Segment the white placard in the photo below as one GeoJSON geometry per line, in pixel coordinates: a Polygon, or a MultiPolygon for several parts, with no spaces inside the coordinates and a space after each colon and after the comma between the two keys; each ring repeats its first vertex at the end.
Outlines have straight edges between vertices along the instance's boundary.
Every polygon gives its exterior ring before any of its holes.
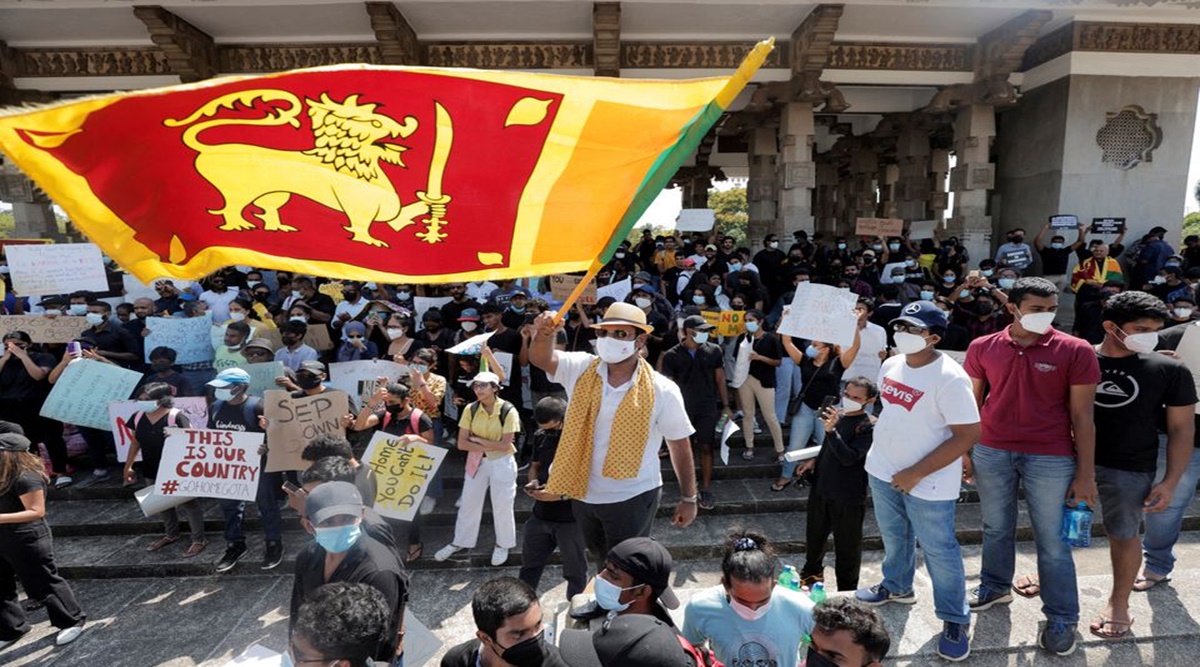
{"type": "Polygon", "coordinates": [[[405,667],[421,667],[430,661],[435,654],[442,648],[443,642],[422,622],[411,612],[411,608],[406,606],[404,614],[403,627],[405,631],[403,645],[404,651],[403,655],[405,667]]]}
{"type": "Polygon", "coordinates": [[[934,232],[938,225],[939,220],[917,220],[911,222],[909,238],[912,240],[917,240],[930,239],[934,238],[934,232]]]}
{"type": "Polygon", "coordinates": [[[730,447],[728,442],[731,437],[741,429],[734,419],[728,419],[725,424],[722,431],[721,440],[720,456],[723,464],[728,465],[730,457],[730,447]]]}
{"type": "Polygon", "coordinates": [[[604,286],[597,287],[597,300],[610,296],[616,301],[623,302],[631,291],[632,287],[630,277],[620,281],[604,286]]]}
{"type": "Polygon", "coordinates": [[[481,348],[493,334],[493,332],[488,332],[475,335],[452,347],[446,351],[450,354],[468,356],[480,354],[481,348]]]}
{"type": "Polygon", "coordinates": [[[492,354],[501,367],[504,372],[504,385],[511,385],[513,377],[513,355],[509,353],[492,350],[492,354]]]}
{"type": "Polygon", "coordinates": [[[149,519],[162,512],[183,504],[194,499],[186,496],[178,495],[163,496],[155,493],[155,487],[147,486],[135,492],[134,496],[145,516],[149,519]]]}
{"type": "Polygon", "coordinates": [[[715,224],[715,213],[712,209],[704,208],[696,209],[682,209],[678,215],[676,221],[676,231],[683,232],[702,232],[711,230],[715,224]]]}
{"type": "Polygon", "coordinates": [[[52,388],[41,409],[40,416],[66,423],[109,431],[108,402],[127,400],[142,379],[142,374],[109,363],[87,359],[76,359],[69,363],[52,388]]]}
{"type": "Polygon", "coordinates": [[[252,501],[256,498],[261,472],[261,456],[257,453],[264,441],[264,434],[245,431],[168,428],[164,430],[167,435],[154,493],[161,496],[183,496],[252,501]]]}
{"type": "Polygon", "coordinates": [[[439,309],[454,299],[450,296],[442,297],[431,297],[413,296],[413,302],[415,313],[415,326],[418,331],[423,330],[423,319],[426,312],[433,308],[439,309]]]}
{"type": "Polygon", "coordinates": [[[823,342],[846,347],[853,344],[858,318],[854,309],[858,296],[849,290],[808,282],[798,285],[791,307],[779,323],[778,332],[797,338],[823,342]]]}
{"type": "Polygon", "coordinates": [[[6,246],[5,253],[14,290],[23,296],[40,295],[67,294],[82,290],[105,293],[109,288],[100,249],[94,243],[76,244],[35,244],[6,246]]]}
{"type": "MultiPolygon", "coordinates": [[[[131,303],[138,298],[148,298],[152,300],[156,300],[160,298],[153,285],[160,281],[158,280],[153,281],[148,285],[143,283],[136,277],[127,273],[122,275],[124,291],[124,300],[131,303]]],[[[182,292],[187,292],[190,287],[191,281],[184,280],[164,279],[160,280],[168,280],[178,289],[182,292]]]]}
{"type": "Polygon", "coordinates": [[[342,391],[349,395],[356,411],[360,409],[375,391],[377,378],[386,377],[390,383],[408,375],[408,366],[385,360],[359,360],[356,361],[329,363],[329,377],[328,386],[342,391]]]}
{"type": "Polygon", "coordinates": [[[270,650],[258,644],[254,644],[232,660],[226,663],[223,667],[282,667],[283,663],[283,655],[270,650]]]}
{"type": "Polygon", "coordinates": [[[150,353],[158,347],[163,346],[176,350],[176,364],[187,364],[212,361],[214,357],[214,350],[211,340],[212,321],[206,317],[184,318],[173,318],[151,317],[146,319],[146,327],[150,332],[144,339],[146,360],[148,363],[150,353]]]}
{"type": "Polygon", "coordinates": [[[880,274],[880,278],[879,280],[881,284],[900,284],[904,282],[904,276],[902,275],[895,279],[892,278],[892,271],[897,268],[904,270],[907,268],[905,262],[896,262],[885,265],[880,274]]]}
{"type": "Polygon", "coordinates": [[[821,446],[812,447],[789,451],[784,454],[784,460],[794,463],[815,458],[820,454],[821,446]]]}
{"type": "MultiPolygon", "coordinates": [[[[1200,323],[1193,323],[1187,327],[1175,351],[1179,358],[1188,368],[1192,373],[1197,389],[1200,389],[1200,323]]],[[[1200,414],[1200,402],[1195,407],[1196,414],[1200,414]]]]}
{"type": "MultiPolygon", "coordinates": [[[[133,416],[138,411],[135,400],[113,401],[108,404],[108,413],[118,460],[121,464],[127,461],[131,441],[134,436],[134,425],[131,420],[133,416]]],[[[207,405],[203,397],[176,397],[173,405],[186,416],[191,427],[204,427],[207,423],[207,405]]],[[[135,461],[142,461],[141,451],[135,461]]]]}

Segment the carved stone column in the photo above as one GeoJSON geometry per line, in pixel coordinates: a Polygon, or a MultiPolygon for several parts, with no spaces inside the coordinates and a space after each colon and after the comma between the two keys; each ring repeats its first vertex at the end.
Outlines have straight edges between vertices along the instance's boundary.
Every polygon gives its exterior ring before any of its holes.
{"type": "Polygon", "coordinates": [[[877,217],[877,203],[876,180],[879,170],[879,157],[873,148],[864,141],[851,155],[851,198],[848,203],[849,213],[848,223],[852,234],[856,218],[863,217],[877,217]]]}
{"type": "Polygon", "coordinates": [[[896,216],[910,221],[929,219],[929,198],[931,190],[929,160],[931,152],[928,130],[918,127],[903,128],[897,138],[897,153],[899,177],[895,211],[896,216]]]}
{"type": "Polygon", "coordinates": [[[897,202],[901,188],[900,183],[900,167],[896,164],[882,164],[879,169],[877,183],[878,187],[879,201],[876,208],[877,213],[882,217],[897,217],[897,202]]]}
{"type": "Polygon", "coordinates": [[[816,163],[816,183],[814,217],[814,223],[817,231],[827,234],[834,234],[837,227],[838,217],[839,185],[838,166],[831,156],[825,154],[823,159],[816,163]]]}
{"type": "Polygon", "coordinates": [[[768,126],[753,128],[749,134],[749,148],[748,152],[749,172],[747,195],[748,199],[748,245],[752,248],[759,248],[766,235],[779,232],[777,223],[776,176],[777,140],[777,128],[768,126]]]}
{"type": "Polygon", "coordinates": [[[958,109],[954,127],[954,139],[957,164],[951,171],[950,187],[955,196],[953,215],[949,221],[947,233],[958,236],[974,261],[990,256],[992,226],[987,211],[988,194],[995,182],[995,165],[990,162],[990,146],[995,134],[995,112],[992,106],[976,104],[963,106],[958,109]]]}
{"type": "Polygon", "coordinates": [[[813,160],[813,149],[815,126],[812,102],[791,102],[781,107],[779,135],[778,176],[778,210],[779,228],[785,237],[789,237],[794,231],[803,230],[811,234],[814,230],[813,206],[813,189],[815,185],[815,164],[813,160]]]}
{"type": "Polygon", "coordinates": [[[12,203],[15,222],[12,238],[53,238],[59,236],[56,220],[48,198],[34,183],[12,164],[0,158],[0,201],[12,203]]]}
{"type": "Polygon", "coordinates": [[[928,196],[931,217],[942,220],[949,206],[949,199],[946,182],[949,169],[949,163],[950,151],[942,149],[932,150],[929,161],[930,188],[928,196]]]}

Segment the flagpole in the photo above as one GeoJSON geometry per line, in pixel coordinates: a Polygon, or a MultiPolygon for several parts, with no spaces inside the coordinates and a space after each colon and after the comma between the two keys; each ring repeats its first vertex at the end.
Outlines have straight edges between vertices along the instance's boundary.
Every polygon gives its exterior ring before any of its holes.
{"type": "Polygon", "coordinates": [[[561,324],[568,311],[573,307],[575,303],[582,295],[585,290],[595,278],[599,271],[606,263],[597,258],[592,264],[583,278],[574,288],[561,307],[557,312],[554,319],[554,325],[557,326],[561,324]]]}

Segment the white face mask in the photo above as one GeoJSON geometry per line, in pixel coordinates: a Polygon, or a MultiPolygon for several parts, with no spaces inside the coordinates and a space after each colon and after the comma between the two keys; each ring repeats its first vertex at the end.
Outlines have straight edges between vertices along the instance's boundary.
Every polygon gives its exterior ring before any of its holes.
{"type": "Polygon", "coordinates": [[[471,321],[465,321],[461,323],[462,330],[466,332],[471,332],[477,329],[477,322],[471,321]]]}
{"type": "Polygon", "coordinates": [[[307,323],[307,317],[300,315],[295,316],[291,316],[289,321],[294,321],[303,322],[307,323]]]}
{"type": "Polygon", "coordinates": [[[894,337],[895,345],[898,352],[905,355],[914,354],[921,352],[927,348],[929,344],[924,337],[906,332],[895,332],[894,337]]]}
{"type": "Polygon", "coordinates": [[[1021,327],[1032,333],[1039,334],[1043,334],[1050,329],[1056,314],[1052,312],[1042,312],[1020,315],[1020,320],[1021,327]]]}
{"type": "Polygon", "coordinates": [[[246,313],[241,311],[234,312],[229,312],[230,320],[235,322],[244,320],[246,317],[246,313]]]}
{"type": "Polygon", "coordinates": [[[412,294],[407,291],[396,291],[396,298],[401,301],[408,300],[412,294]]]}
{"type": "Polygon", "coordinates": [[[228,388],[214,388],[214,399],[227,402],[233,399],[235,395],[232,389],[228,388]]]}
{"type": "Polygon", "coordinates": [[[88,324],[94,327],[100,325],[105,322],[107,318],[103,314],[97,313],[87,313],[85,317],[88,324]]]}
{"type": "Polygon", "coordinates": [[[644,309],[648,308],[652,303],[651,299],[645,298],[635,298],[635,303],[639,308],[644,309]]]}
{"type": "Polygon", "coordinates": [[[764,617],[769,611],[771,606],[771,599],[764,604],[756,609],[752,609],[729,597],[729,602],[730,606],[737,615],[744,620],[751,622],[757,621],[764,617]]]}
{"type": "Polygon", "coordinates": [[[777,249],[779,245],[777,241],[773,241],[768,243],[768,247],[771,249],[777,249]]]}
{"type": "Polygon", "coordinates": [[[1158,334],[1154,332],[1131,334],[1125,334],[1125,339],[1121,341],[1126,348],[1132,352],[1148,354],[1154,352],[1159,341],[1158,334]]]}
{"type": "Polygon", "coordinates": [[[608,581],[602,577],[598,576],[594,579],[594,591],[597,604],[604,610],[612,612],[621,612],[626,610],[631,605],[632,601],[625,603],[619,601],[624,589],[608,581]]]}
{"type": "Polygon", "coordinates": [[[1193,309],[1189,308],[1174,308],[1173,312],[1177,318],[1182,319],[1186,319],[1191,317],[1193,309]]]}
{"type": "Polygon", "coordinates": [[[82,316],[87,314],[87,308],[86,304],[71,304],[68,309],[69,314],[75,316],[82,316]]]}
{"type": "Polygon", "coordinates": [[[697,332],[693,334],[693,339],[696,344],[701,345],[705,344],[709,339],[709,332],[697,332]]]}
{"type": "Polygon", "coordinates": [[[864,408],[864,404],[844,396],[843,397],[841,403],[842,410],[847,413],[858,412],[864,408]]]}
{"type": "Polygon", "coordinates": [[[706,297],[702,295],[694,295],[692,300],[694,304],[699,305],[704,305],[707,301],[706,297]]]}
{"type": "Polygon", "coordinates": [[[158,408],[158,402],[154,400],[140,400],[135,402],[135,406],[138,411],[149,412],[158,408]]]}
{"type": "Polygon", "coordinates": [[[291,295],[293,299],[301,299],[302,295],[300,291],[296,290],[292,290],[291,295]]]}
{"type": "Polygon", "coordinates": [[[403,336],[406,332],[406,329],[402,328],[395,327],[391,327],[386,329],[386,334],[391,341],[403,336]]]}
{"type": "Polygon", "coordinates": [[[619,340],[610,336],[603,338],[596,339],[596,350],[599,357],[605,362],[611,364],[615,364],[624,361],[633,355],[637,349],[634,340],[619,340]]]}

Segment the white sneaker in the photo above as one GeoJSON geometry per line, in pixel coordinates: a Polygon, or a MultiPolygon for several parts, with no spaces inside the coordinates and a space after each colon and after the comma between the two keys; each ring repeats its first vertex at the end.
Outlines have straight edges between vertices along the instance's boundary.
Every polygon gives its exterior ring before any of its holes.
{"type": "Polygon", "coordinates": [[[507,562],[509,554],[509,548],[496,547],[493,551],[491,559],[491,565],[498,567],[503,565],[507,562]]]}
{"type": "Polygon", "coordinates": [[[427,495],[422,501],[419,508],[419,516],[425,516],[433,512],[436,506],[437,500],[427,495]]]}
{"type": "Polygon", "coordinates": [[[448,544],[434,554],[434,560],[438,562],[443,562],[449,559],[457,552],[464,550],[464,547],[459,547],[453,544],[448,544]]]}
{"type": "Polygon", "coordinates": [[[64,629],[57,634],[56,641],[56,645],[61,646],[69,644],[79,638],[84,630],[82,622],[81,624],[64,629]]]}

